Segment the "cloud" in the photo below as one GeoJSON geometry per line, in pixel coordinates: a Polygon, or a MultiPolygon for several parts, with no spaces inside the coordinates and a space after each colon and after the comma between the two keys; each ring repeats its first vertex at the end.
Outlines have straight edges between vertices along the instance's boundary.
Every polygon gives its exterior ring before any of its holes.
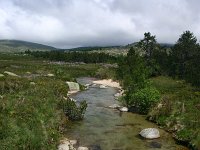
{"type": "Polygon", "coordinates": [[[199,0],[170,0],[166,1],[160,0],[114,0],[61,0],[57,1],[53,0],[0,0],[0,39],[18,39],[42,43],[52,45],[58,47],[94,46],[121,45],[125,45],[132,42],[137,41],[143,37],[144,32],[150,31],[153,34],[155,34],[159,42],[168,42],[172,43],[176,41],[181,33],[186,30],[191,30],[200,39],[200,11],[198,7],[200,4],[199,0]]]}

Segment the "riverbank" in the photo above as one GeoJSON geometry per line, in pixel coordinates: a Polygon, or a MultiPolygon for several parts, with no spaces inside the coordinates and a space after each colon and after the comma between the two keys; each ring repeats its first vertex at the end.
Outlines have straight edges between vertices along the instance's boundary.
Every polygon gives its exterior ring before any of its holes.
{"type": "Polygon", "coordinates": [[[200,106],[200,94],[199,89],[197,89],[191,86],[183,81],[178,80],[174,80],[168,77],[164,77],[162,76],[160,77],[152,78],[151,80],[154,87],[156,87],[160,92],[162,96],[161,95],[161,100],[159,104],[155,107],[151,109],[151,110],[148,114],[148,120],[153,121],[164,129],[170,132],[173,136],[178,142],[187,146],[192,149],[196,149],[199,150],[200,148],[200,106]]]}
{"type": "Polygon", "coordinates": [[[104,79],[102,80],[97,80],[93,81],[93,84],[98,84],[111,87],[115,88],[122,89],[122,88],[119,83],[119,82],[114,81],[111,79],[104,79]]]}
{"type": "MultiPolygon", "coordinates": [[[[196,89],[187,84],[183,81],[176,81],[168,77],[157,77],[151,79],[153,86],[159,90],[161,94],[161,100],[158,105],[151,109],[147,116],[148,120],[155,123],[167,131],[171,133],[174,139],[179,143],[193,149],[200,149],[200,137],[199,139],[200,131],[200,119],[198,115],[200,113],[199,108],[199,95],[198,89],[196,89]]],[[[93,83],[111,87],[122,88],[119,83],[115,82],[110,79],[101,80],[93,81],[93,83]]]]}

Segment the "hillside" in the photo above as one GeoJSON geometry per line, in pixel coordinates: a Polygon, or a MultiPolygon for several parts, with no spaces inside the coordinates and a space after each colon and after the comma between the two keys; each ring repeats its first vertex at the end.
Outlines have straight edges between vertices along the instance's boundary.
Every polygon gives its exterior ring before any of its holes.
{"type": "MultiPolygon", "coordinates": [[[[116,55],[126,55],[129,49],[132,47],[136,46],[137,42],[133,42],[135,43],[128,44],[124,46],[115,46],[99,47],[80,47],[69,49],[64,50],[67,51],[82,51],[97,52],[101,52],[113,55],[115,56],[116,55]]],[[[173,47],[173,44],[165,43],[160,43],[158,44],[162,47],[169,48],[173,47]]]]}
{"type": "Polygon", "coordinates": [[[43,51],[56,50],[56,48],[49,46],[36,43],[29,42],[25,41],[15,40],[0,40],[0,52],[23,52],[27,50],[34,51],[38,51],[36,50],[43,51]]]}

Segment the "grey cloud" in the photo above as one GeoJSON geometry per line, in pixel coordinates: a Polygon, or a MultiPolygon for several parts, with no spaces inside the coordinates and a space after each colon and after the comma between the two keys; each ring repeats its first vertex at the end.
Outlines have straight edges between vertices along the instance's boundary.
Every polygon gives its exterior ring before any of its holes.
{"type": "Polygon", "coordinates": [[[42,43],[60,47],[92,46],[123,45],[125,45],[132,42],[137,41],[143,37],[143,33],[149,31],[156,35],[159,42],[168,42],[172,43],[176,41],[181,33],[186,30],[191,30],[200,40],[200,11],[198,7],[200,4],[199,0],[170,0],[166,1],[160,0],[83,0],[22,0],[0,0],[0,38],[5,39],[18,39],[42,43]]]}

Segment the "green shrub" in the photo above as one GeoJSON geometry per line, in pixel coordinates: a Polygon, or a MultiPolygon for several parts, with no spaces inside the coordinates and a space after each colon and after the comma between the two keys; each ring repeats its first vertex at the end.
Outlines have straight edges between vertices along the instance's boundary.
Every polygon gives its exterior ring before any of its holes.
{"type": "Polygon", "coordinates": [[[104,68],[99,68],[97,71],[95,76],[98,78],[104,79],[108,79],[113,78],[111,79],[115,78],[116,74],[115,76],[115,69],[110,67],[111,68],[102,67],[104,68]]]}
{"type": "Polygon", "coordinates": [[[83,119],[87,106],[87,105],[86,101],[84,101],[80,102],[79,106],[72,100],[69,99],[65,101],[64,104],[64,111],[66,115],[69,119],[70,120],[75,121],[83,119]]]}
{"type": "Polygon", "coordinates": [[[177,137],[176,138],[182,141],[187,141],[187,142],[191,141],[194,137],[194,133],[190,130],[186,129],[184,129],[177,132],[177,137]]]}
{"type": "Polygon", "coordinates": [[[27,89],[29,86],[29,81],[28,83],[27,79],[18,78],[14,77],[6,77],[5,79],[0,81],[0,94],[13,93],[17,92],[21,90],[27,89]]]}
{"type": "Polygon", "coordinates": [[[147,114],[150,108],[154,106],[159,100],[160,99],[160,95],[159,91],[154,88],[150,87],[146,87],[148,88],[144,88],[139,90],[135,93],[132,94],[131,98],[131,102],[132,106],[137,107],[140,113],[145,114],[147,114]]]}

